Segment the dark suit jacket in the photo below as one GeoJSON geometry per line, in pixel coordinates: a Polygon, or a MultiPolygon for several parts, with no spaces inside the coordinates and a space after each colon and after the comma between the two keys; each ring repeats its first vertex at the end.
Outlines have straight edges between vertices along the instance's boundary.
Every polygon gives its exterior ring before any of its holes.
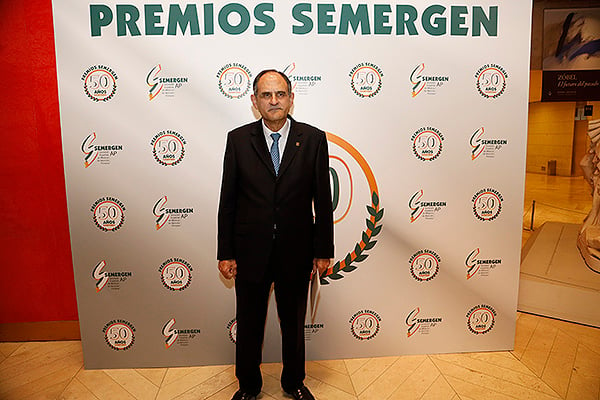
{"type": "Polygon", "coordinates": [[[283,277],[293,279],[308,277],[312,268],[312,258],[333,258],[333,222],[327,141],[324,132],[307,124],[297,122],[291,118],[291,125],[279,171],[279,177],[275,175],[274,169],[264,136],[261,120],[243,126],[229,132],[225,152],[218,218],[218,260],[235,259],[237,263],[237,278],[259,282],[265,274],[274,242],[278,253],[283,255],[283,277]]]}

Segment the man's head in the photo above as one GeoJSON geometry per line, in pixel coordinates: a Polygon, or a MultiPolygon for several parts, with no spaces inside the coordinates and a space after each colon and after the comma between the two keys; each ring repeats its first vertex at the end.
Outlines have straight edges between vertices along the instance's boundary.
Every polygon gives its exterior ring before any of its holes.
{"type": "Polygon", "coordinates": [[[252,103],[262,116],[265,123],[270,130],[277,131],[283,126],[293,104],[294,95],[291,90],[291,83],[286,75],[276,70],[266,70],[259,73],[256,77],[253,85],[254,93],[251,97],[252,103]]]}

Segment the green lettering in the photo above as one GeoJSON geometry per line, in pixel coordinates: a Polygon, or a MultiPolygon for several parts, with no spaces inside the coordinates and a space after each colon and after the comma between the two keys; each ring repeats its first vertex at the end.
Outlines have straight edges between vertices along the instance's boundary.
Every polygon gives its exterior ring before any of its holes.
{"type": "Polygon", "coordinates": [[[432,5],[425,9],[422,15],[422,24],[425,31],[430,34],[434,36],[438,36],[442,35],[446,33],[446,19],[443,17],[434,17],[432,23],[432,18],[434,14],[443,15],[446,9],[443,5],[432,5]]]}
{"type": "Polygon", "coordinates": [[[240,34],[246,31],[249,26],[250,22],[250,15],[247,9],[242,5],[238,3],[229,3],[224,6],[219,12],[218,19],[219,25],[223,31],[229,34],[235,35],[240,34]],[[240,22],[235,26],[231,25],[228,20],[229,15],[234,12],[240,16],[240,22]]]}
{"type": "Polygon", "coordinates": [[[167,33],[169,35],[176,35],[178,25],[184,35],[188,25],[190,28],[190,35],[199,35],[200,31],[198,18],[197,9],[195,4],[188,4],[185,9],[184,13],[181,12],[181,7],[177,4],[171,4],[169,10],[169,17],[167,33]]]}
{"type": "Polygon", "coordinates": [[[335,34],[335,26],[329,24],[333,21],[333,16],[331,13],[335,12],[335,4],[317,4],[317,12],[318,30],[318,34],[335,34]]]}
{"type": "Polygon", "coordinates": [[[468,14],[468,10],[466,6],[451,6],[451,10],[450,14],[451,16],[450,21],[451,25],[450,34],[453,36],[466,36],[468,32],[468,28],[461,26],[465,23],[466,19],[464,15],[468,14]]]}
{"type": "Polygon", "coordinates": [[[98,5],[90,4],[90,20],[91,36],[101,36],[101,29],[103,26],[107,26],[112,22],[113,16],[111,9],[105,5],[98,5]]]}
{"type": "Polygon", "coordinates": [[[306,34],[312,31],[313,27],[312,19],[308,16],[303,14],[303,12],[311,12],[311,3],[298,3],[293,7],[292,11],[292,15],[294,19],[303,25],[292,25],[292,34],[306,34]]]}
{"type": "Polygon", "coordinates": [[[256,19],[265,25],[259,26],[255,26],[254,29],[255,34],[259,35],[262,34],[268,34],[272,32],[275,28],[275,20],[270,16],[264,13],[268,11],[273,12],[273,3],[260,3],[255,7],[254,11],[254,15],[256,19]]]}
{"type": "Polygon", "coordinates": [[[128,29],[132,36],[140,36],[141,34],[139,29],[136,23],[139,18],[139,10],[135,6],[131,5],[116,5],[117,23],[117,36],[125,36],[128,29]]]}
{"type": "Polygon", "coordinates": [[[485,29],[489,36],[497,36],[498,20],[498,6],[490,6],[489,11],[489,17],[487,17],[481,6],[474,6],[473,9],[472,27],[473,31],[473,36],[480,36],[481,32],[481,26],[483,25],[485,29]]]}
{"type": "Polygon", "coordinates": [[[163,35],[164,27],[159,26],[156,24],[160,23],[160,16],[155,14],[162,12],[162,5],[155,5],[148,4],[144,5],[145,25],[145,31],[146,35],[163,35]]]}
{"type": "Polygon", "coordinates": [[[204,4],[204,27],[205,35],[210,35],[214,34],[214,15],[213,4],[211,3],[207,3],[209,4],[204,4]]]}
{"type": "Polygon", "coordinates": [[[384,13],[391,13],[391,6],[386,4],[384,5],[374,5],[374,26],[375,24],[374,33],[377,34],[390,34],[392,30],[392,26],[386,26],[385,24],[389,23],[389,16],[384,13]]]}
{"type": "Polygon", "coordinates": [[[356,12],[353,11],[351,4],[342,4],[340,19],[339,34],[345,35],[348,34],[348,27],[351,26],[354,33],[356,33],[360,24],[361,28],[361,32],[363,35],[370,34],[370,24],[368,14],[367,5],[361,4],[357,6],[356,12]]]}
{"type": "Polygon", "coordinates": [[[417,11],[415,7],[408,5],[396,5],[396,35],[405,35],[405,27],[409,34],[410,35],[418,35],[415,25],[415,21],[417,18],[417,11]]]}

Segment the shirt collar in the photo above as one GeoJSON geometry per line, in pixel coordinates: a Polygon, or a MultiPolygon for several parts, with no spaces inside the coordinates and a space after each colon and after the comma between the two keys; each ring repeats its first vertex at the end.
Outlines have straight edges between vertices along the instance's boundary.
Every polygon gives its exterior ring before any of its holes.
{"type": "MultiPolygon", "coordinates": [[[[282,128],[278,131],[277,132],[281,135],[281,139],[287,139],[287,137],[289,133],[291,124],[289,118],[286,118],[286,121],[282,128]]],[[[267,140],[272,140],[271,136],[270,135],[275,132],[270,130],[266,125],[263,118],[261,120],[264,135],[267,140]]]]}

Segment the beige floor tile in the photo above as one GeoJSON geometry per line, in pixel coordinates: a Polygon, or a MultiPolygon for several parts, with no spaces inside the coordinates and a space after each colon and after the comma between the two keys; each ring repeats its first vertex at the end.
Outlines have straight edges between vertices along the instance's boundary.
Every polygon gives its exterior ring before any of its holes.
{"type": "Polygon", "coordinates": [[[590,349],[595,352],[600,354],[600,328],[591,327],[587,326],[570,323],[563,321],[555,320],[554,322],[557,327],[564,332],[576,339],[578,342],[583,344],[590,349]]]}
{"type": "Polygon", "coordinates": [[[56,398],[59,400],[97,400],[98,398],[91,393],[79,380],[73,378],[61,394],[56,398]]]}
{"type": "Polygon", "coordinates": [[[234,374],[234,367],[229,367],[229,368],[200,384],[196,386],[179,396],[174,398],[178,400],[190,400],[205,399],[210,397],[228,387],[233,383],[236,383],[236,378],[234,374]]]}
{"type": "Polygon", "coordinates": [[[195,372],[202,367],[176,367],[174,368],[168,368],[163,381],[162,385],[167,385],[171,384],[176,381],[185,377],[186,376],[195,372]]]}
{"type": "Polygon", "coordinates": [[[577,351],[577,341],[559,329],[542,376],[542,379],[555,391],[564,399],[566,396],[568,387],[571,376],[571,372],[573,368],[577,351]]]}
{"type": "Polygon", "coordinates": [[[353,395],[355,394],[351,379],[347,374],[343,374],[315,362],[306,362],[306,373],[313,378],[353,395]]]}
{"type": "Polygon", "coordinates": [[[61,382],[56,382],[43,390],[31,395],[21,395],[20,400],[56,400],[64,390],[67,385],[70,381],[65,381],[61,382]]]}
{"type": "Polygon", "coordinates": [[[348,359],[344,360],[345,365],[346,363],[346,368],[349,374],[352,374],[370,360],[370,358],[357,358],[353,359],[348,359]]]}
{"type": "Polygon", "coordinates": [[[514,349],[512,352],[515,357],[520,360],[531,339],[539,321],[536,317],[529,314],[525,314],[519,313],[520,317],[518,319],[516,323],[515,344],[514,349]]]}
{"type": "Polygon", "coordinates": [[[144,377],[135,370],[131,369],[112,369],[103,371],[128,392],[136,398],[141,400],[146,399],[154,399],[158,391],[158,387],[144,377]]]}
{"type": "Polygon", "coordinates": [[[332,369],[336,371],[344,374],[348,374],[348,371],[345,364],[344,360],[320,360],[316,362],[328,368],[332,369]]]}
{"type": "Polygon", "coordinates": [[[378,378],[392,365],[397,361],[398,357],[380,357],[371,359],[357,370],[351,374],[351,379],[354,387],[355,393],[360,394],[371,384],[378,378]]]}
{"type": "Polygon", "coordinates": [[[234,394],[238,389],[238,385],[236,381],[235,383],[231,384],[225,388],[207,399],[208,400],[231,400],[231,399],[234,394]]]}
{"type": "Polygon", "coordinates": [[[592,351],[587,348],[587,346],[580,344],[577,349],[577,352],[574,365],[574,369],[580,374],[586,376],[600,378],[600,354],[592,351]]]}
{"type": "Polygon", "coordinates": [[[78,342],[48,342],[48,347],[44,346],[39,343],[31,343],[31,347],[27,342],[19,348],[8,358],[0,365],[0,383],[10,379],[18,377],[26,383],[32,376],[36,377],[45,373],[45,367],[53,363],[62,358],[70,356],[72,354],[77,354],[82,358],[82,353],[81,346],[78,342]],[[60,345],[55,344],[60,343],[60,345]]]}
{"type": "Polygon", "coordinates": [[[558,330],[550,324],[543,324],[544,320],[541,319],[532,336],[520,360],[525,365],[530,368],[539,378],[542,374],[546,363],[551,351],[554,340],[557,334],[558,330]]]}
{"type": "Polygon", "coordinates": [[[377,400],[386,399],[427,359],[427,356],[421,355],[416,355],[412,356],[403,356],[398,358],[393,365],[389,367],[387,371],[379,377],[359,395],[359,400],[377,400]]]}
{"type": "Polygon", "coordinates": [[[280,381],[278,377],[277,378],[271,375],[263,373],[263,383],[262,392],[268,394],[272,396],[279,395],[282,390],[281,387],[280,381]]]}
{"type": "MultiPolygon", "coordinates": [[[[76,375],[82,368],[82,361],[80,357],[76,356],[72,356],[61,360],[57,364],[56,371],[51,373],[17,388],[12,392],[20,396],[25,397],[39,393],[54,393],[57,389],[59,394],[65,389],[69,382],[73,380],[76,375]]],[[[57,394],[54,398],[58,398],[57,394]]]]}
{"type": "Polygon", "coordinates": [[[391,400],[419,399],[424,395],[427,390],[436,380],[440,375],[439,371],[431,360],[427,357],[419,366],[392,394],[389,398],[391,400]]]}
{"type": "Polygon", "coordinates": [[[41,390],[46,386],[57,381],[51,379],[58,379],[61,381],[72,378],[78,372],[82,365],[83,361],[80,353],[70,353],[66,352],[63,354],[54,354],[55,359],[44,359],[43,363],[38,360],[30,365],[23,363],[19,364],[18,370],[19,374],[13,374],[11,370],[3,372],[3,376],[6,374],[10,376],[3,378],[0,384],[0,398],[16,391],[26,391],[31,394],[41,390]]]}
{"type": "Polygon", "coordinates": [[[456,392],[452,388],[441,374],[436,380],[427,390],[423,396],[420,400],[451,400],[457,396],[456,392]]]}
{"type": "Polygon", "coordinates": [[[160,387],[165,377],[168,370],[167,368],[145,368],[143,369],[136,369],[136,371],[147,379],[156,386],[160,387]]]}
{"type": "Polygon", "coordinates": [[[280,363],[263,363],[265,364],[261,364],[261,370],[263,374],[267,374],[279,380],[281,375],[282,369],[282,364],[280,363]]]}
{"type": "Polygon", "coordinates": [[[457,393],[461,400],[515,400],[515,398],[501,393],[495,392],[486,387],[473,384],[451,376],[445,376],[445,378],[450,385],[457,393]]]}
{"type": "MultiPolygon", "coordinates": [[[[322,400],[357,400],[356,396],[338,388],[328,384],[325,382],[320,382],[316,383],[307,383],[307,387],[308,385],[315,398],[322,400]]],[[[280,399],[278,398],[277,400],[290,400],[289,397],[283,397],[280,399]]]]}
{"type": "Polygon", "coordinates": [[[8,357],[21,346],[23,345],[23,343],[15,342],[17,343],[11,342],[1,342],[0,345],[0,355],[5,358],[8,357]]]}
{"type": "Polygon", "coordinates": [[[488,375],[484,372],[443,360],[436,357],[434,360],[435,364],[460,396],[461,392],[453,386],[449,379],[451,377],[470,384],[484,388],[491,392],[498,393],[521,400],[530,400],[553,399],[560,397],[550,389],[543,381],[539,380],[531,386],[524,386],[524,383],[519,384],[493,376],[488,375]]]}
{"type": "Polygon", "coordinates": [[[530,375],[535,375],[531,370],[524,365],[510,352],[486,352],[484,353],[465,353],[470,357],[477,360],[490,364],[490,365],[512,370],[521,374],[530,375]]]}
{"type": "Polygon", "coordinates": [[[596,377],[586,376],[575,369],[572,374],[567,394],[566,400],[598,400],[600,397],[600,380],[596,377]]]}
{"type": "MultiPolygon", "coordinates": [[[[465,371],[474,372],[483,376],[490,377],[489,381],[499,385],[503,385],[504,381],[553,396],[556,394],[545,382],[530,372],[525,374],[509,368],[504,368],[475,359],[466,354],[443,354],[439,355],[431,356],[435,363],[444,374],[446,370],[451,373],[464,374],[465,371]],[[452,365],[442,364],[443,361],[452,365]]],[[[456,377],[468,381],[464,375],[460,376],[454,375],[456,377]]],[[[495,390],[501,392],[503,390],[495,390]]]]}
{"type": "Polygon", "coordinates": [[[95,396],[100,400],[135,400],[135,398],[118,384],[103,371],[99,370],[82,370],[77,374],[76,379],[80,382],[95,396]]]}
{"type": "Polygon", "coordinates": [[[158,396],[155,398],[158,400],[162,400],[171,399],[181,395],[196,386],[216,375],[231,367],[229,366],[207,366],[203,367],[200,367],[182,377],[167,384],[163,384],[159,390],[158,396]]]}

